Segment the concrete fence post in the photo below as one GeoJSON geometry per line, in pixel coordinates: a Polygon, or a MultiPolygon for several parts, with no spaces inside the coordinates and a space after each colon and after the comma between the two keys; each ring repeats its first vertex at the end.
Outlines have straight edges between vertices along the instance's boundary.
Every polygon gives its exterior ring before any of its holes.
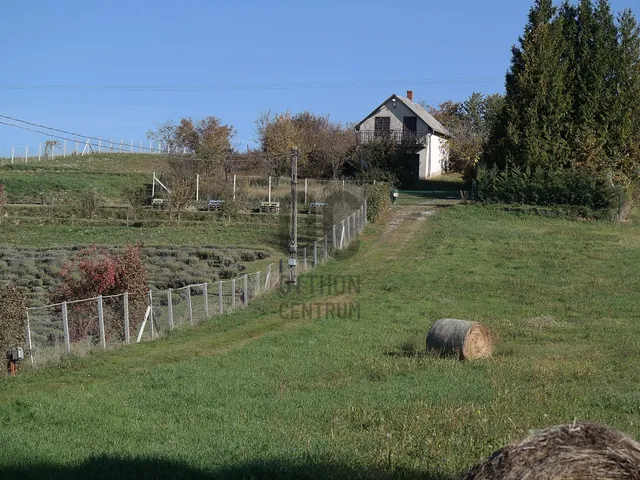
{"type": "Polygon", "coordinates": [[[260,293],[261,282],[260,279],[260,271],[257,271],[256,273],[255,288],[255,296],[258,296],[260,293]]]}
{"type": "Polygon", "coordinates": [[[306,270],[308,269],[307,258],[307,247],[303,247],[303,259],[304,269],[306,270]]]}
{"type": "Polygon", "coordinates": [[[193,311],[192,307],[191,290],[191,285],[187,286],[187,292],[188,312],[188,316],[190,325],[193,325],[193,311]]]}
{"type": "Polygon", "coordinates": [[[98,316],[100,336],[100,342],[103,349],[106,349],[106,334],[104,321],[103,306],[103,299],[101,295],[100,295],[97,300],[98,312],[98,316]]]}
{"type": "Polygon", "coordinates": [[[38,161],[41,161],[41,159],[42,145],[40,142],[38,152],[38,161]]]}
{"type": "Polygon", "coordinates": [[[25,148],[25,163],[28,163],[28,149],[29,145],[26,145],[25,148]]]}
{"type": "Polygon", "coordinates": [[[268,292],[270,289],[271,275],[271,267],[272,263],[267,266],[267,270],[265,278],[265,283],[264,287],[266,292],[268,292]]]}
{"type": "Polygon", "coordinates": [[[149,311],[149,320],[150,324],[151,340],[153,340],[155,334],[153,318],[153,295],[151,290],[149,290],[148,294],[149,306],[150,310],[149,311]]]}
{"type": "Polygon", "coordinates": [[[334,224],[332,228],[332,245],[333,251],[337,250],[337,244],[336,229],[336,225],[334,224]]]}
{"type": "Polygon", "coordinates": [[[65,350],[68,354],[71,351],[70,346],[69,323],[68,325],[68,314],[67,303],[63,301],[62,306],[63,330],[65,350]]]}
{"type": "Polygon", "coordinates": [[[32,341],[30,325],[29,310],[28,306],[26,309],[26,343],[27,349],[30,359],[32,366],[34,362],[32,348],[32,341]]]}
{"type": "Polygon", "coordinates": [[[223,285],[222,281],[218,281],[218,295],[219,309],[219,313],[220,315],[224,313],[223,296],[223,285]]]}
{"type": "Polygon", "coordinates": [[[168,319],[169,330],[174,328],[173,307],[173,303],[172,299],[173,291],[172,289],[168,289],[167,294],[168,319]]]}
{"type": "Polygon", "coordinates": [[[209,312],[208,291],[208,283],[204,283],[203,285],[204,305],[205,316],[208,320],[209,316],[209,312]]]}
{"type": "Polygon", "coordinates": [[[125,292],[123,296],[124,320],[124,338],[125,344],[130,344],[130,330],[129,307],[129,297],[128,292],[125,292]]]}
{"type": "Polygon", "coordinates": [[[318,244],[317,246],[317,241],[314,241],[313,248],[313,267],[316,268],[318,264],[318,248],[317,250],[318,244]]]}
{"type": "Polygon", "coordinates": [[[235,279],[232,279],[231,285],[232,293],[232,308],[235,308],[236,306],[236,283],[235,279]]]}
{"type": "Polygon", "coordinates": [[[16,147],[12,146],[11,163],[12,164],[14,164],[14,160],[15,148],[16,147]]]}
{"type": "Polygon", "coordinates": [[[248,274],[245,274],[244,277],[244,304],[245,306],[248,305],[249,301],[249,291],[248,274]]]}

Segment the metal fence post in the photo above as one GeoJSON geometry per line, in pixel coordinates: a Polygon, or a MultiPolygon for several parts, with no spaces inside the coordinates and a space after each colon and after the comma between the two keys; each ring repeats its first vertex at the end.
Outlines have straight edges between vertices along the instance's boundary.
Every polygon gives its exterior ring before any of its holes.
{"type": "Polygon", "coordinates": [[[191,285],[187,286],[187,292],[188,312],[189,322],[192,326],[193,324],[193,311],[192,307],[191,290],[191,285]]]}
{"type": "Polygon", "coordinates": [[[248,279],[248,274],[245,274],[244,279],[244,302],[245,306],[248,305],[249,301],[248,279]]]}
{"type": "Polygon", "coordinates": [[[167,295],[168,317],[169,330],[174,328],[173,309],[173,304],[172,300],[173,290],[168,288],[167,295]]]}
{"type": "Polygon", "coordinates": [[[63,328],[65,351],[69,353],[70,351],[70,338],[69,333],[68,318],[67,303],[63,301],[62,306],[63,328]]]}
{"type": "Polygon", "coordinates": [[[318,258],[317,245],[317,241],[314,241],[313,248],[313,267],[316,268],[318,264],[318,258]]]}
{"type": "Polygon", "coordinates": [[[130,344],[130,332],[129,309],[129,297],[128,292],[125,292],[123,297],[124,309],[124,336],[125,344],[130,344]]]}
{"type": "Polygon", "coordinates": [[[236,283],[235,279],[232,279],[231,285],[232,287],[232,308],[235,308],[236,306],[236,283]]]}
{"type": "Polygon", "coordinates": [[[98,315],[100,335],[100,342],[103,349],[106,349],[106,335],[104,322],[103,305],[103,300],[101,295],[97,298],[98,310],[98,315]]]}
{"type": "Polygon", "coordinates": [[[219,314],[223,314],[224,310],[223,299],[223,286],[222,281],[218,281],[218,292],[219,310],[219,314]]]}
{"type": "Polygon", "coordinates": [[[204,307],[205,315],[208,320],[209,317],[209,312],[208,291],[208,283],[204,283],[203,286],[204,303],[204,307]]]}

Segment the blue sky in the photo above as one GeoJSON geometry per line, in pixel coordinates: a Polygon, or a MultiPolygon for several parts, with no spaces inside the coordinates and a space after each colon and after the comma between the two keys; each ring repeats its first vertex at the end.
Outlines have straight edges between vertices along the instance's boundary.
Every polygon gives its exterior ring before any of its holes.
{"type": "MultiPolygon", "coordinates": [[[[475,90],[485,93],[502,92],[512,46],[522,32],[532,0],[463,0],[443,2],[430,1],[401,3],[374,0],[278,1],[169,1],[5,0],[0,7],[0,50],[4,75],[0,81],[0,113],[97,137],[143,141],[146,131],[164,120],[214,115],[237,128],[236,142],[242,150],[255,139],[254,122],[262,110],[327,113],[340,122],[358,121],[392,93],[402,94],[413,88],[416,97],[434,105],[447,99],[462,100],[475,90]],[[188,89],[184,85],[215,85],[219,88],[188,89]],[[160,85],[178,85],[175,89],[156,88],[160,85]]],[[[46,137],[0,125],[0,156],[6,155],[12,145],[36,144],[46,137]]],[[[638,8],[638,0],[614,0],[613,9],[638,8]]]]}

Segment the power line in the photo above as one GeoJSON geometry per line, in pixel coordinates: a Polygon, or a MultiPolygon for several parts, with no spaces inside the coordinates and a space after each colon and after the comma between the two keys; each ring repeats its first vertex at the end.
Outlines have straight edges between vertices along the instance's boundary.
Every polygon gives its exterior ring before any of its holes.
{"type": "Polygon", "coordinates": [[[0,89],[19,90],[74,90],[97,91],[164,91],[168,90],[177,91],[191,91],[214,90],[222,91],[237,90],[253,90],[257,91],[266,90],[317,89],[332,89],[369,88],[400,85],[420,86],[444,84],[493,83],[504,81],[504,77],[490,76],[477,76],[475,77],[452,77],[412,79],[349,81],[315,82],[258,83],[236,84],[232,83],[224,84],[146,84],[135,85],[81,84],[0,84],[0,89]]]}

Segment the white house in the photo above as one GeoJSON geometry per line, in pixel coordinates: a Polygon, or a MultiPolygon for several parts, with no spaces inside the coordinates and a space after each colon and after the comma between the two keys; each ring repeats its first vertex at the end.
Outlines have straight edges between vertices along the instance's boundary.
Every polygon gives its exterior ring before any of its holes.
{"type": "Polygon", "coordinates": [[[419,179],[429,179],[441,174],[448,157],[448,140],[452,136],[425,108],[413,101],[413,93],[410,89],[405,97],[393,94],[355,127],[358,144],[366,144],[385,139],[391,139],[406,146],[408,152],[414,154],[416,162],[419,162],[419,179]]]}

